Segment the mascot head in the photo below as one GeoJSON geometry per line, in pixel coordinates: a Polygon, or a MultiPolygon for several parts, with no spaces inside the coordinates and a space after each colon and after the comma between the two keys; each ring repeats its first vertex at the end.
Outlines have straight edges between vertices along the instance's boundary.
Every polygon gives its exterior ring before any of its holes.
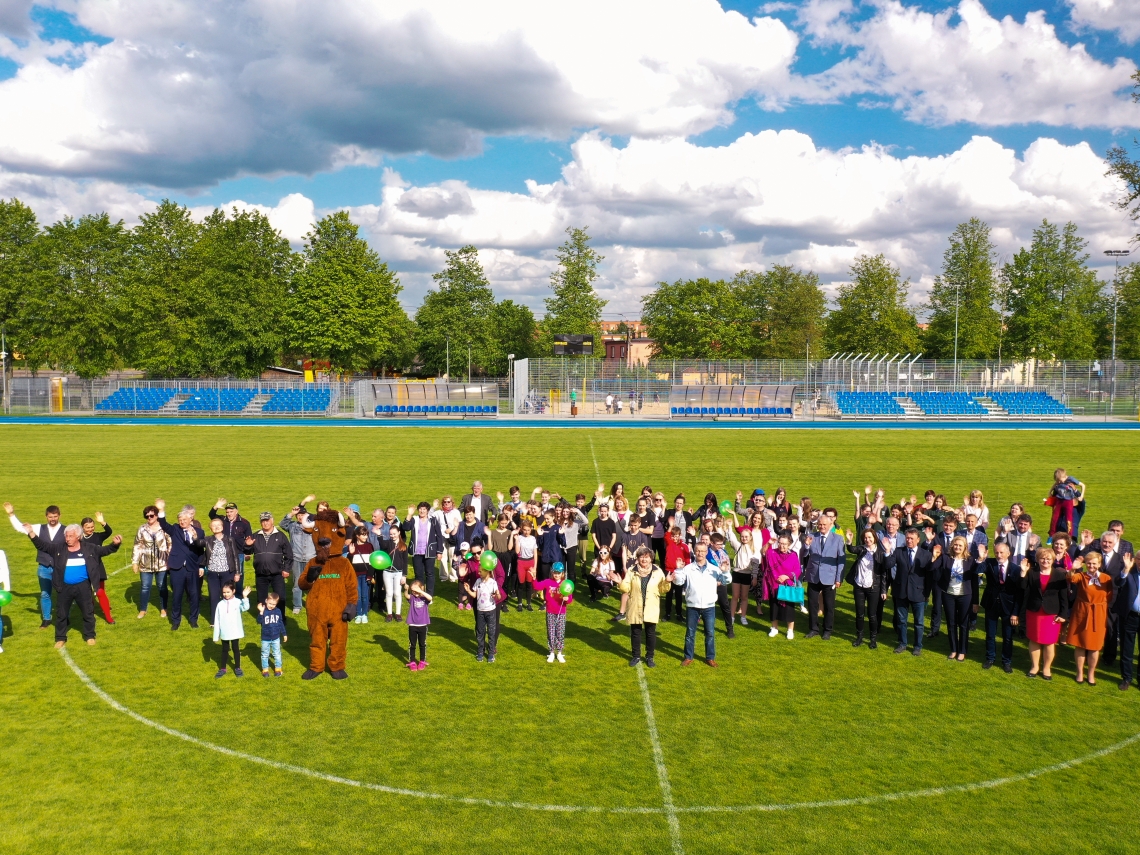
{"type": "Polygon", "coordinates": [[[328,551],[329,555],[340,556],[346,537],[346,531],[341,522],[339,512],[329,509],[322,509],[317,512],[314,520],[313,539],[319,550],[322,539],[329,541],[328,551]]]}

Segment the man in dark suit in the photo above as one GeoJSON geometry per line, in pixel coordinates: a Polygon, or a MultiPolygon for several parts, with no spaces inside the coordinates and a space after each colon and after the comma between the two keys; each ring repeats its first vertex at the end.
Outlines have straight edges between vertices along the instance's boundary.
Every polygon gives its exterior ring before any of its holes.
{"type": "Polygon", "coordinates": [[[83,618],[82,634],[88,645],[95,645],[95,626],[93,588],[99,581],[98,570],[101,558],[118,550],[122,538],[115,534],[110,546],[82,540],[82,526],[73,524],[65,527],[63,541],[59,543],[42,537],[32,525],[24,525],[24,530],[38,551],[51,559],[52,583],[57,594],[58,606],[55,619],[56,635],[55,648],[60,649],[66,644],[69,627],[69,615],[72,604],[78,602],[83,618]]]}
{"type": "Polygon", "coordinates": [[[498,515],[499,511],[490,496],[484,493],[481,481],[475,481],[472,486],[472,491],[463,497],[459,510],[463,513],[467,507],[474,507],[476,511],[476,519],[482,522],[487,527],[498,515]]]}
{"type": "Polygon", "coordinates": [[[1121,677],[1119,688],[1123,691],[1130,687],[1134,679],[1133,666],[1138,630],[1140,626],[1140,569],[1136,567],[1132,555],[1128,554],[1123,560],[1123,572],[1114,580],[1115,596],[1111,609],[1114,614],[1119,630],[1120,645],[1121,677]]]}
{"type": "Polygon", "coordinates": [[[836,589],[842,584],[846,555],[844,539],[831,530],[836,511],[828,507],[817,521],[817,534],[806,536],[800,557],[805,563],[805,575],[808,581],[810,622],[810,630],[806,638],[819,636],[819,618],[817,602],[822,598],[824,615],[822,639],[827,641],[831,638],[834,622],[836,589]]]}
{"type": "MultiPolygon", "coordinates": [[[[184,598],[188,598],[190,607],[188,618],[190,627],[196,629],[200,613],[200,601],[201,593],[200,580],[205,573],[200,564],[204,537],[204,531],[194,518],[195,508],[191,505],[185,505],[179,512],[177,525],[172,524],[165,518],[165,502],[156,498],[155,505],[159,510],[158,523],[170,538],[171,547],[167,562],[171,587],[173,592],[169,605],[172,632],[179,629],[182,617],[182,606],[184,598]]],[[[236,549],[241,550],[241,544],[234,544],[236,549]]],[[[213,623],[214,615],[209,615],[209,621],[213,623]]]]}
{"type": "Polygon", "coordinates": [[[1127,554],[1134,555],[1133,544],[1124,538],[1124,525],[1122,521],[1118,520],[1112,520],[1108,526],[1108,530],[1117,536],[1118,546],[1118,551],[1122,554],[1127,554]]]}
{"type": "Polygon", "coordinates": [[[986,645],[986,657],[983,669],[992,668],[997,656],[996,639],[999,626],[1002,634],[1002,668],[1007,673],[1012,673],[1013,633],[1013,621],[1017,616],[1021,601],[1022,581],[1019,569],[1011,563],[1008,543],[1000,542],[994,545],[995,555],[987,559],[984,566],[985,582],[981,603],[985,611],[986,645]]]}
{"type": "MultiPolygon", "coordinates": [[[[935,546],[940,547],[942,554],[950,555],[950,543],[959,533],[957,519],[953,513],[948,513],[942,520],[942,529],[933,539],[922,544],[924,549],[932,553],[935,546]]],[[[937,636],[941,628],[942,616],[942,607],[941,596],[939,592],[934,592],[931,616],[931,628],[923,634],[925,638],[931,638],[937,636]]]]}
{"type": "Polygon", "coordinates": [[[1018,518],[1012,530],[1007,529],[999,533],[994,542],[1006,542],[1010,548],[1010,560],[1019,570],[1024,559],[1028,558],[1032,565],[1036,551],[1041,545],[1041,538],[1032,531],[1032,517],[1027,513],[1022,513],[1018,518]]]}
{"type": "Polygon", "coordinates": [[[905,534],[905,543],[902,549],[895,548],[886,558],[886,567],[891,579],[891,588],[894,599],[895,619],[899,642],[894,653],[904,653],[908,649],[907,626],[910,615],[913,611],[916,640],[913,655],[921,655],[922,649],[925,605],[931,589],[932,561],[931,552],[919,546],[919,534],[916,528],[908,528],[905,534]]]}

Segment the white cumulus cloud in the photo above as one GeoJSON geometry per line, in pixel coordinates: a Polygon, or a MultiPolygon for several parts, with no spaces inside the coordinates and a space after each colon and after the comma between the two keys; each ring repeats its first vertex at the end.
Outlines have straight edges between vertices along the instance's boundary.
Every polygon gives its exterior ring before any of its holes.
{"type": "Polygon", "coordinates": [[[769,17],[749,20],[711,0],[583,0],[571,9],[527,0],[493,0],[477,4],[452,0],[324,0],[234,0],[225,4],[192,0],[61,0],[81,25],[112,40],[75,48],[70,62],[51,62],[51,46],[0,39],[0,53],[23,63],[16,76],[0,83],[0,163],[10,169],[144,182],[160,186],[201,186],[232,175],[317,171],[350,163],[377,163],[376,153],[423,151],[446,156],[476,153],[485,134],[525,133],[563,137],[580,127],[643,136],[693,134],[731,120],[730,105],[743,97],[774,98],[788,78],[798,39],[782,22],[769,17]]]}
{"type": "MultiPolygon", "coordinates": [[[[872,17],[857,20],[852,13],[858,11],[849,0],[810,0],[799,14],[806,31],[822,43],[854,48],[855,54],[809,79],[805,97],[836,98],[854,95],[869,95],[872,103],[898,110],[912,120],[938,125],[966,122],[990,127],[1032,122],[1060,126],[1122,128],[1140,125],[1140,108],[1120,91],[1129,87],[1136,65],[1122,56],[1109,65],[1091,56],[1082,44],[1069,45],[1060,39],[1041,11],[1028,11],[1020,22],[1010,16],[994,19],[979,0],[963,0],[955,7],[934,13],[892,0],[874,0],[872,17]],[[818,87],[814,97],[809,87],[818,87]]],[[[1076,0],[1083,7],[1113,0],[1076,0]]]]}
{"type": "Polygon", "coordinates": [[[1134,42],[1140,39],[1140,0],[1067,0],[1071,10],[1071,17],[1074,23],[1083,28],[1116,31],[1124,41],[1134,42]]]}

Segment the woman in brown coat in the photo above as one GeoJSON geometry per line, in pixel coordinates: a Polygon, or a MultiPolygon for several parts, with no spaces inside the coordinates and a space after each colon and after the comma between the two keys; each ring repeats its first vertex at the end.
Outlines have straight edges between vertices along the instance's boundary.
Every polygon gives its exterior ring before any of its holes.
{"type": "MultiPolygon", "coordinates": [[[[1096,668],[1106,635],[1108,608],[1113,589],[1112,578],[1101,571],[1102,555],[1098,552],[1091,552],[1084,557],[1084,567],[1070,574],[1070,582],[1076,587],[1076,598],[1068,628],[1066,643],[1075,647],[1075,656],[1077,672],[1076,683],[1085,683],[1085,666],[1088,662],[1088,685],[1096,685],[1096,668]]],[[[1125,564],[1130,568],[1132,561],[1131,556],[1125,555],[1125,564]]]]}

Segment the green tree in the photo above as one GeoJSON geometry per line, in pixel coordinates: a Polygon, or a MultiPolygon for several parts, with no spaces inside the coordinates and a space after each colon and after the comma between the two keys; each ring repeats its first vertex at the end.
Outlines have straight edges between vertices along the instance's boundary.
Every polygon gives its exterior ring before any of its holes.
{"type": "Polygon", "coordinates": [[[286,323],[289,345],[294,352],[314,359],[327,360],[335,371],[349,373],[390,363],[399,356],[406,333],[407,317],[397,301],[401,289],[398,278],[358,234],[359,228],[344,211],[338,211],[321,219],[305,237],[301,266],[295,276],[286,303],[286,323]]]}
{"type": "Polygon", "coordinates": [[[33,211],[17,199],[8,200],[0,199],[0,322],[5,328],[10,351],[19,346],[19,334],[17,316],[18,309],[25,295],[34,290],[37,277],[35,250],[40,234],[39,224],[33,211]]]}
{"type": "Polygon", "coordinates": [[[737,295],[744,321],[752,331],[741,355],[754,358],[788,359],[803,358],[810,342],[813,354],[818,355],[826,314],[826,300],[815,273],[798,271],[788,265],[778,265],[762,273],[741,271],[730,284],[737,295]]]}
{"type": "Polygon", "coordinates": [[[203,227],[192,218],[188,209],[165,198],[155,211],[141,216],[139,225],[132,230],[122,301],[125,324],[122,345],[125,363],[157,377],[194,377],[203,373],[203,359],[199,350],[204,334],[199,316],[200,294],[198,290],[200,257],[194,251],[203,227]]]}
{"type": "Polygon", "coordinates": [[[523,359],[536,355],[536,321],[533,313],[527,306],[515,303],[510,299],[497,302],[492,312],[492,324],[497,340],[495,360],[488,367],[490,372],[497,376],[505,376],[507,372],[507,355],[513,353],[516,359],[523,359]]]}
{"type": "Polygon", "coordinates": [[[257,377],[263,370],[276,362],[285,344],[284,328],[286,296],[298,262],[287,241],[274,229],[263,213],[233,211],[231,216],[216,208],[203,222],[200,236],[193,250],[198,281],[194,282],[200,330],[201,373],[212,376],[257,377]]]}
{"type": "Polygon", "coordinates": [[[1087,265],[1086,241],[1078,235],[1076,225],[1070,222],[1062,229],[1046,220],[1034,231],[1031,247],[1021,249],[1005,267],[1004,273],[1009,282],[1009,316],[1006,352],[1010,358],[1065,359],[1089,359],[1096,355],[1098,336],[1104,322],[1104,310],[1099,281],[1087,265]]]}
{"type": "Polygon", "coordinates": [[[566,228],[569,237],[555,253],[559,264],[549,279],[553,295],[545,300],[546,313],[541,324],[540,352],[547,356],[553,354],[553,338],[555,334],[580,335],[592,335],[594,339],[594,355],[599,358],[604,355],[600,334],[601,313],[607,302],[598,297],[593,284],[598,275],[597,268],[603,257],[589,245],[590,238],[586,228],[566,228]]]}
{"type": "Polygon", "coordinates": [[[476,247],[469,245],[454,251],[445,251],[446,264],[443,270],[432,275],[439,287],[428,291],[415,316],[418,356],[424,371],[441,375],[446,371],[449,351],[452,376],[465,376],[469,352],[473,373],[486,374],[500,359],[500,342],[493,326],[495,303],[494,296],[479,259],[476,247]]]}
{"type": "Polygon", "coordinates": [[[120,365],[120,305],[123,274],[129,249],[129,235],[121,220],[113,223],[106,213],[72,219],[67,217],[49,227],[37,245],[37,286],[22,294],[17,325],[21,332],[21,346],[26,366],[33,369],[46,365],[62,370],[74,371],[84,378],[100,376],[120,365]]]}
{"type": "Polygon", "coordinates": [[[957,327],[957,356],[961,359],[987,359],[996,356],[999,333],[1000,318],[994,307],[997,296],[995,277],[995,247],[991,239],[989,225],[977,218],[972,218],[967,222],[959,224],[949,238],[950,245],[944,253],[942,272],[935,278],[929,301],[930,317],[929,326],[923,338],[923,349],[928,356],[947,359],[955,356],[955,327],[957,327]]]}
{"type": "MultiPolygon", "coordinates": [[[[1140,359],[1140,264],[1133,263],[1119,269],[1119,278],[1116,283],[1118,300],[1116,325],[1117,335],[1117,359],[1140,359]]],[[[1108,316],[1109,336],[1111,341],[1111,302],[1108,316]]],[[[1111,345],[1105,351],[1106,355],[1111,355],[1111,345]]]]}
{"type": "Polygon", "coordinates": [[[654,357],[692,359],[738,358],[744,355],[748,345],[751,327],[746,321],[737,293],[728,282],[703,278],[695,280],[679,280],[672,284],[661,282],[652,293],[642,297],[642,317],[649,337],[654,340],[654,357]]]}
{"type": "Polygon", "coordinates": [[[826,348],[832,352],[901,353],[919,353],[919,331],[914,313],[906,305],[909,280],[902,280],[899,269],[891,266],[882,254],[874,256],[860,255],[850,269],[853,282],[840,286],[836,308],[827,318],[825,337],[826,348]]]}

